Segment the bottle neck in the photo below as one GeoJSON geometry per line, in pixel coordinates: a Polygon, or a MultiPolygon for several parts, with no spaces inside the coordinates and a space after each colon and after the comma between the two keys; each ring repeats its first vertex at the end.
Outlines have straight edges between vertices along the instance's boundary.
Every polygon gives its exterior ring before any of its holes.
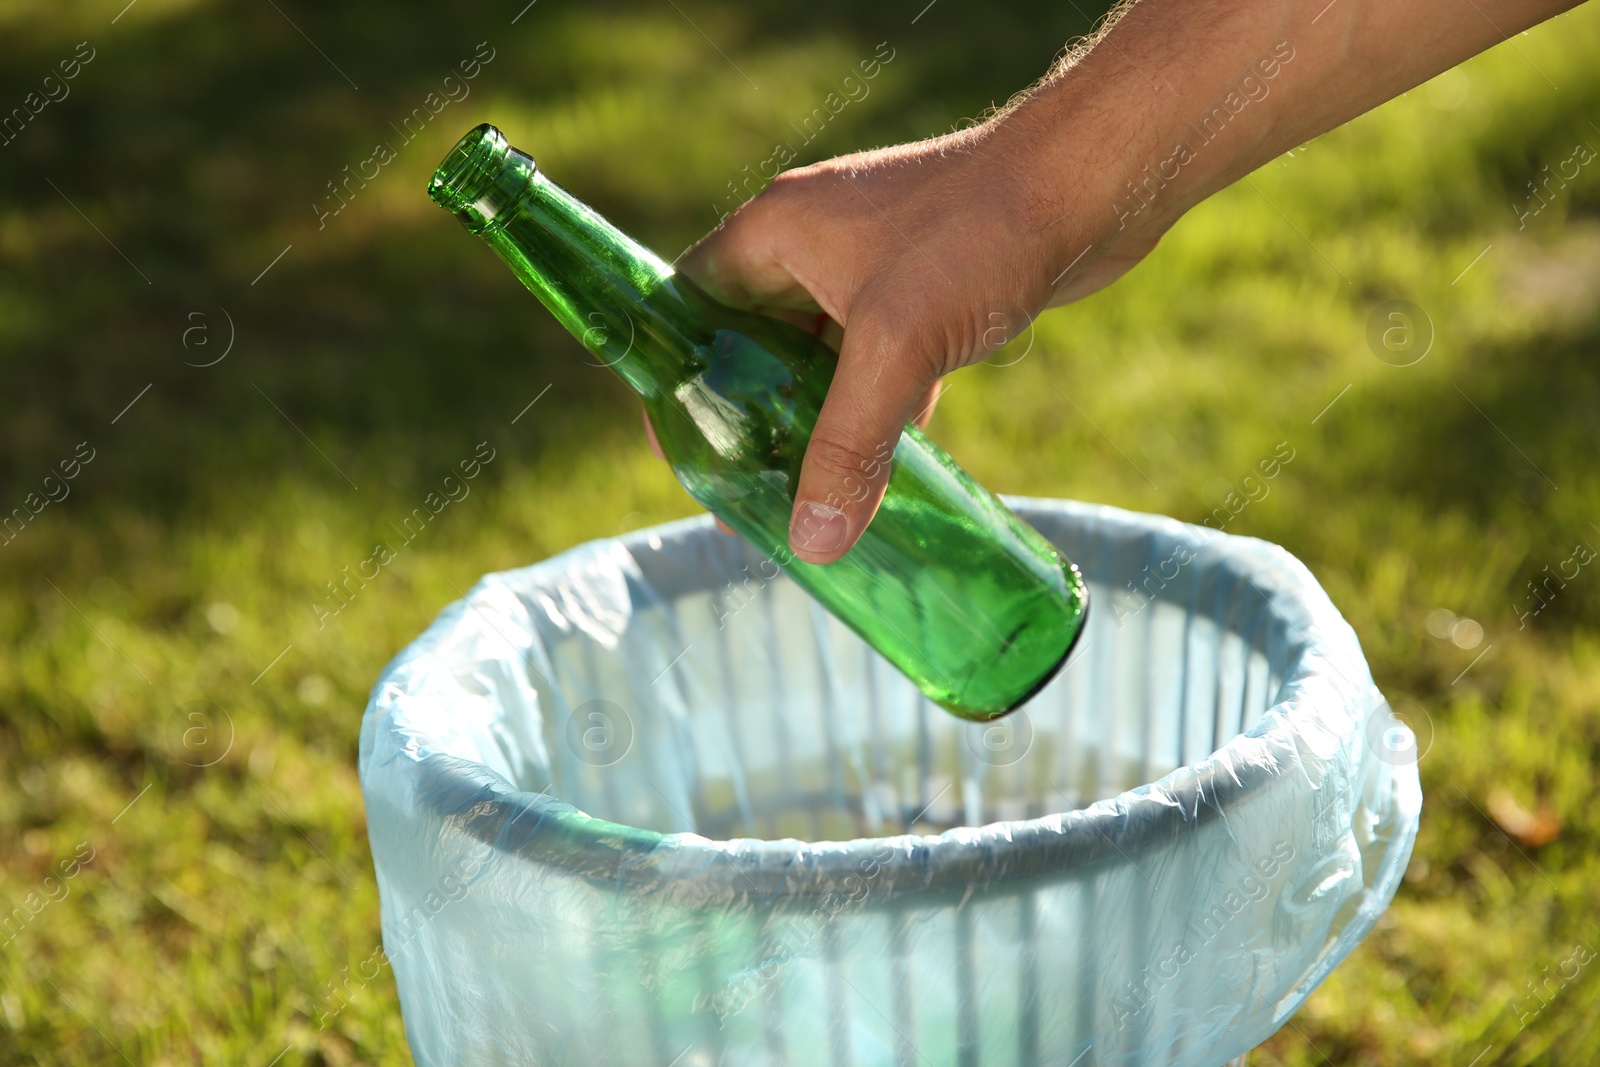
{"type": "Polygon", "coordinates": [[[532,158],[510,146],[496,128],[484,124],[467,135],[440,164],[429,190],[432,197],[487,243],[569,331],[597,358],[646,399],[667,393],[700,368],[695,337],[704,332],[694,286],[679,279],[672,267],[541,173],[532,158]]]}

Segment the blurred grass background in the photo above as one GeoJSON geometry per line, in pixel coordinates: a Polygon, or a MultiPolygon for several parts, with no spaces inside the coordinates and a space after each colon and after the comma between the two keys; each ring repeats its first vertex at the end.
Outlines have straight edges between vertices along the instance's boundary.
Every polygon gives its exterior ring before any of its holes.
{"type": "MultiPolygon", "coordinates": [[[[431,167],[472,123],[493,120],[567,186],[669,257],[714,225],[735,181],[787,141],[802,161],[943,131],[1032,81],[1100,9],[1039,3],[736,4],[466,0],[451,4],[0,1],[0,107],[21,106],[84,40],[94,57],[0,152],[0,511],[39,509],[0,552],[0,906],[25,918],[0,934],[0,1064],[409,1063],[389,972],[353,989],[346,979],[379,946],[378,911],[355,767],[360,710],[382,664],[479,576],[694,509],[642,442],[636,407],[486,252],[422,194],[431,167]],[[330,583],[485,440],[496,453],[480,478],[338,615],[317,620],[330,583]],[[895,58],[808,146],[792,130],[882,41],[895,58]],[[493,58],[410,144],[392,132],[482,41],[493,58]],[[382,141],[398,156],[319,228],[316,205],[382,141]],[[38,506],[73,453],[89,454],[62,500],[38,506]]],[[[1535,618],[1527,585],[1599,541],[1600,162],[1543,188],[1546,205],[1526,221],[1531,182],[1571,172],[1577,145],[1600,149],[1600,8],[1590,4],[1278,160],[1196,210],[1129,278],[1083,304],[1048,315],[1000,357],[954,376],[933,435],[995,490],[1100,501],[1201,521],[1284,441],[1295,457],[1227,529],[1279,542],[1310,564],[1361,636],[1379,682],[1422,737],[1426,814],[1415,860],[1382,927],[1253,1059],[1254,1064],[1588,1064],[1600,1057],[1600,967],[1570,964],[1579,945],[1599,950],[1600,570],[1585,566],[1535,618]],[[1433,342],[1420,363],[1393,367],[1368,346],[1369,319],[1389,299],[1413,301],[1433,342]]]]}

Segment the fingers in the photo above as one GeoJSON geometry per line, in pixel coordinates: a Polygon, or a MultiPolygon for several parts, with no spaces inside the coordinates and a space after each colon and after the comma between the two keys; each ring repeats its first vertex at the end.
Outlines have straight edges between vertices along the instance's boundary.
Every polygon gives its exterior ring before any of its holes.
{"type": "Polygon", "coordinates": [[[870,523],[887,485],[892,455],[904,426],[926,405],[944,354],[909,327],[914,318],[904,307],[898,316],[871,305],[859,308],[844,334],[839,363],[807,448],[789,529],[791,547],[801,559],[814,564],[830,563],[846,553],[870,523]]]}
{"type": "Polygon", "coordinates": [[[815,313],[821,308],[816,295],[792,271],[785,253],[813,238],[801,217],[804,195],[793,191],[794,183],[780,178],[680,256],[674,266],[721,302],[740,308],[791,309],[815,313]]]}

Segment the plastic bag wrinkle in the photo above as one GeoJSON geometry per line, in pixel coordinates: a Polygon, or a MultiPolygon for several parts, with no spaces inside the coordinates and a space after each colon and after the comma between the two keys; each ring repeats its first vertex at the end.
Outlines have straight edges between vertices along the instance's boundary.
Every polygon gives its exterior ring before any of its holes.
{"type": "Polygon", "coordinates": [[[1080,656],[1024,710],[1031,740],[1010,764],[920,694],[784,579],[765,580],[729,615],[725,591],[761,559],[699,518],[634,533],[480,581],[384,670],[362,723],[361,771],[385,928],[413,1055],[419,1065],[506,1063],[808,1067],[929,1063],[1217,1066],[1265,1039],[1366,935],[1392,896],[1412,847],[1421,800],[1414,765],[1390,762],[1365,734],[1379,701],[1356,638],[1304,566],[1279,547],[1106,507],[1020,500],[1015,506],[1084,570],[1096,605],[1080,656]],[[632,745],[599,752],[572,742],[573,715],[597,699],[621,711],[632,745]],[[1182,548],[1190,557],[1150,600],[1115,599],[1182,548]]]}

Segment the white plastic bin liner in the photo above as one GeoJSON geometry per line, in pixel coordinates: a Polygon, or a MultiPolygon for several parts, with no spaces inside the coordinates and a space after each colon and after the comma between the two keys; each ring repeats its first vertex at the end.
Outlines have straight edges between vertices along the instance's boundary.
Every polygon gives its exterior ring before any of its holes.
{"type": "Polygon", "coordinates": [[[706,516],[582,546],[533,567],[486,576],[384,670],[362,723],[360,763],[385,936],[413,1054],[419,1065],[522,1064],[544,1067],[970,1067],[1217,1066],[1270,1036],[1367,933],[1391,898],[1410,855],[1421,805],[1413,741],[1377,694],[1355,635],[1304,566],[1279,547],[1155,517],[1053,500],[1009,502],[1082,568],[1092,590],[1088,628],[1064,671],[1024,709],[994,724],[967,724],[942,711],[740,540],[717,533],[706,516]]]}

